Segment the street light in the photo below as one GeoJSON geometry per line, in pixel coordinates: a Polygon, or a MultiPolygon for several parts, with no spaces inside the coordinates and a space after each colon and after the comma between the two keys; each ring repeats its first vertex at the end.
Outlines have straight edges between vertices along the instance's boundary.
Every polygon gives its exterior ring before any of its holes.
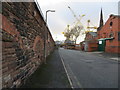
{"type": "MultiPolygon", "coordinates": [[[[47,32],[45,28],[44,42],[44,49],[45,61],[45,65],[46,63],[46,49],[47,51],[46,44],[46,40],[47,32]]],[[[55,10],[47,10],[46,13],[46,27],[47,25],[47,13],[50,12],[55,12],[55,10]]]]}
{"type": "Polygon", "coordinates": [[[47,13],[50,12],[55,12],[55,10],[47,10],[46,13],[46,24],[47,22],[47,13]]]}

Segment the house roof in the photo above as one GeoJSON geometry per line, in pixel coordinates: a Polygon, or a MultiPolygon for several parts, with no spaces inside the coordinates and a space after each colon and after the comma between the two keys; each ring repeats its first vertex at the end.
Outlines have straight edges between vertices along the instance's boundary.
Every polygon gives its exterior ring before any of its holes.
{"type": "Polygon", "coordinates": [[[89,32],[89,34],[91,34],[93,36],[97,36],[97,32],[89,32]]]}
{"type": "Polygon", "coordinates": [[[117,15],[111,14],[110,17],[116,17],[120,18],[120,15],[117,15]]]}
{"type": "Polygon", "coordinates": [[[113,37],[109,38],[104,38],[98,39],[98,41],[105,40],[111,40],[115,38],[113,37]]]}

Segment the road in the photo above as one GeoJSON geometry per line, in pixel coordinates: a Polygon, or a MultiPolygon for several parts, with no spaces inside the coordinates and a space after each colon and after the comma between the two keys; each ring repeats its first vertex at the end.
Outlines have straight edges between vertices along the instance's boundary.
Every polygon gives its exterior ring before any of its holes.
{"type": "Polygon", "coordinates": [[[91,54],[86,52],[71,50],[64,49],[60,48],[59,51],[59,55],[60,53],[61,59],[62,59],[65,66],[65,68],[68,74],[68,78],[70,79],[69,81],[71,82],[71,86],[75,88],[118,88],[118,62],[113,60],[111,60],[108,58],[103,57],[99,56],[98,56],[95,54],[91,54]]]}

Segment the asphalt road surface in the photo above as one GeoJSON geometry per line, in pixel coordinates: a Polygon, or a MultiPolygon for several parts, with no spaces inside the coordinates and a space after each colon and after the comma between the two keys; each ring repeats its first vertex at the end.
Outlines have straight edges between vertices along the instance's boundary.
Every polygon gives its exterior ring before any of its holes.
{"type": "Polygon", "coordinates": [[[91,54],[84,52],[80,51],[70,50],[60,48],[59,51],[59,55],[60,53],[61,59],[62,59],[65,66],[66,71],[67,69],[68,76],[70,80],[69,81],[71,82],[71,86],[74,88],[118,88],[118,62],[101,56],[97,56],[96,54],[91,54]]]}

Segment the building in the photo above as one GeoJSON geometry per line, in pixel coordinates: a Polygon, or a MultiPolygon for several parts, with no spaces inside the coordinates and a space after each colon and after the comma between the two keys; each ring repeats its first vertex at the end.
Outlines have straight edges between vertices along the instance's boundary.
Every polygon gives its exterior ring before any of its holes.
{"type": "Polygon", "coordinates": [[[84,44],[84,51],[95,51],[95,50],[108,52],[109,53],[120,53],[120,16],[111,14],[105,24],[104,23],[102,9],[101,8],[100,17],[99,27],[97,29],[97,33],[93,32],[88,32],[86,35],[85,40],[83,46],[84,44]]]}
{"type": "Polygon", "coordinates": [[[103,17],[102,9],[101,7],[100,18],[99,27],[97,29],[98,31],[102,28],[104,24],[103,17]]]}
{"type": "Polygon", "coordinates": [[[86,35],[84,43],[84,51],[97,51],[98,49],[98,45],[97,36],[97,32],[87,32],[86,35]]]}
{"type": "MultiPolygon", "coordinates": [[[[97,51],[98,49],[98,39],[97,41],[98,37],[97,34],[99,33],[96,32],[87,32],[85,38],[85,40],[82,46],[83,46],[84,44],[84,51],[97,51]]],[[[103,16],[102,9],[101,7],[100,18],[99,27],[96,29],[99,30],[102,28],[103,24],[103,16]]],[[[82,47],[82,48],[83,48],[83,47],[82,47]]]]}
{"type": "MultiPolygon", "coordinates": [[[[105,24],[100,26],[99,27],[97,31],[99,44],[98,46],[98,50],[101,51],[109,52],[114,53],[120,53],[120,16],[111,14],[105,24]]],[[[100,20],[104,18],[102,16],[100,20]]],[[[101,20],[100,23],[102,22],[101,20]]]]}

